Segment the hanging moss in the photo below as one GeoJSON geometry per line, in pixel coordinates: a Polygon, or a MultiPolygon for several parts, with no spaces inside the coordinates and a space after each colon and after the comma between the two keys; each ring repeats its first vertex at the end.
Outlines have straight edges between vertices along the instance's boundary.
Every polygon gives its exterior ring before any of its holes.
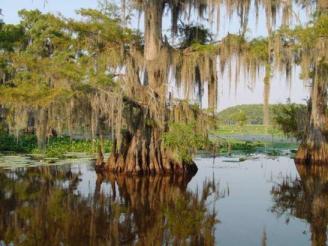
{"type": "MultiPolygon", "coordinates": [[[[23,31],[23,38],[19,38],[12,48],[6,50],[0,56],[2,63],[0,72],[6,76],[0,88],[0,103],[11,109],[12,129],[21,130],[29,119],[34,118],[39,144],[43,145],[53,129],[70,135],[77,131],[91,134],[93,138],[104,135],[104,131],[110,131],[114,141],[112,167],[119,171],[137,172],[142,169],[159,171],[168,169],[172,166],[180,166],[162,144],[162,134],[170,131],[170,122],[180,123],[196,119],[206,136],[211,116],[217,108],[218,68],[223,72],[228,70],[230,83],[235,72],[236,85],[242,73],[253,82],[262,76],[261,70],[266,70],[263,80],[265,84],[264,98],[265,112],[269,101],[271,72],[284,72],[290,80],[293,64],[301,64],[304,77],[310,77],[312,68],[319,54],[325,54],[327,50],[325,38],[327,34],[327,16],[323,14],[316,18],[313,24],[306,27],[298,27],[292,30],[287,27],[292,17],[293,3],[310,7],[314,5],[313,1],[259,0],[250,1],[212,0],[159,1],[149,0],[146,1],[128,1],[137,9],[144,12],[145,20],[144,44],[140,35],[127,28],[117,17],[111,17],[100,11],[85,9],[78,11],[84,20],[77,21],[35,11],[20,11],[22,20],[15,30],[23,31]],[[173,48],[162,36],[162,21],[164,10],[169,9],[172,14],[172,30],[174,34],[178,29],[177,21],[181,18],[187,18],[195,9],[200,17],[214,19],[214,12],[218,15],[217,22],[221,24],[220,18],[221,8],[225,8],[227,14],[230,18],[236,14],[240,19],[240,35],[230,34],[217,43],[210,43],[203,38],[208,35],[199,27],[190,28],[181,47],[173,48]],[[252,4],[256,7],[257,13],[261,8],[265,11],[269,38],[249,40],[245,37],[252,4]],[[194,111],[189,104],[195,102],[201,103],[204,89],[208,86],[208,112],[194,111]],[[171,82],[181,93],[179,100],[167,88],[171,82]],[[282,28],[277,31],[276,22],[282,11],[282,28]],[[201,33],[201,37],[194,36],[195,32],[201,33]]],[[[124,14],[129,2],[124,2],[121,10],[124,14]]],[[[328,58],[320,56],[324,64],[328,58]]]]}

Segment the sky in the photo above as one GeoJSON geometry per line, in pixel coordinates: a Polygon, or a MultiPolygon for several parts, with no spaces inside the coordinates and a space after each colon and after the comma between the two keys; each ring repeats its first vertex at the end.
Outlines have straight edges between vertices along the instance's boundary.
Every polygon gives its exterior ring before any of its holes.
{"type": "MultiPolygon", "coordinates": [[[[2,18],[5,23],[15,24],[19,23],[18,11],[22,9],[38,9],[43,12],[60,13],[66,17],[79,18],[75,11],[81,8],[97,8],[98,4],[98,0],[0,0],[0,6],[3,15],[2,18]]],[[[261,78],[255,82],[255,86],[249,87],[249,82],[242,78],[236,89],[233,83],[226,83],[227,77],[226,75],[222,75],[218,85],[218,109],[222,110],[228,107],[240,104],[259,104],[263,102],[263,82],[261,78]]],[[[274,76],[272,79],[270,98],[270,103],[284,103],[288,100],[297,103],[305,103],[305,99],[309,98],[309,88],[305,86],[303,82],[298,77],[299,69],[296,69],[291,84],[289,84],[283,76],[274,76]]],[[[258,24],[255,28],[255,18],[250,18],[250,30],[248,36],[266,36],[266,31],[265,22],[263,14],[259,18],[258,24]]],[[[237,19],[233,19],[226,25],[220,29],[215,39],[220,39],[220,37],[224,36],[229,32],[235,32],[238,30],[237,19]]],[[[169,27],[169,17],[164,18],[163,30],[170,28],[169,27]]],[[[137,21],[133,21],[133,26],[137,27],[137,21]]],[[[222,20],[228,18],[222,13],[222,20]]],[[[212,26],[213,31],[216,32],[217,28],[212,26]]],[[[142,27],[142,17],[140,25],[142,27]]]]}
{"type": "Polygon", "coordinates": [[[61,13],[65,16],[70,17],[77,17],[75,10],[82,8],[96,8],[98,5],[97,0],[0,0],[0,8],[2,9],[3,19],[5,23],[10,23],[15,24],[19,22],[18,11],[22,9],[38,9],[43,12],[61,13]]]}

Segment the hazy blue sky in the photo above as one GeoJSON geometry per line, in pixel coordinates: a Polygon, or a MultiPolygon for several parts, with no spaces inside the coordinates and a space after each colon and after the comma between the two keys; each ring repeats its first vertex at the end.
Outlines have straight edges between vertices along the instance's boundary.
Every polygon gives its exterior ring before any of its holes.
{"type": "MultiPolygon", "coordinates": [[[[49,12],[58,14],[60,13],[66,17],[70,17],[77,18],[75,11],[81,8],[97,8],[98,4],[98,0],[0,0],[0,7],[3,13],[3,20],[7,23],[17,24],[19,21],[18,11],[22,9],[38,9],[43,12],[49,12]]],[[[250,18],[250,31],[252,31],[252,35],[262,36],[266,34],[265,22],[263,20],[264,16],[263,14],[260,18],[257,28],[253,28],[255,25],[255,18],[250,18]]],[[[220,36],[224,35],[228,32],[237,32],[239,27],[237,20],[232,19],[227,25],[221,27],[220,32],[220,36]]],[[[166,17],[168,18],[164,18],[164,30],[169,27],[170,22],[169,20],[169,16],[166,17]]],[[[222,15],[221,19],[227,19],[223,11],[221,11],[222,15]]],[[[212,26],[213,32],[217,32],[217,28],[214,26],[212,26]]],[[[136,22],[135,20],[131,23],[136,27],[136,22]]]]}
{"type": "MultiPolygon", "coordinates": [[[[97,8],[98,4],[98,0],[0,0],[0,7],[3,13],[2,17],[5,23],[19,23],[18,11],[22,9],[38,9],[43,12],[60,13],[67,17],[77,18],[75,11],[81,8],[97,8]]],[[[256,82],[256,86],[252,88],[246,85],[250,82],[248,81],[240,81],[239,85],[236,90],[227,83],[227,77],[223,76],[219,82],[219,109],[221,109],[238,104],[257,103],[262,103],[263,99],[262,93],[263,89],[263,82],[260,80],[256,82]]],[[[287,101],[288,97],[294,102],[304,102],[304,99],[308,97],[308,88],[303,87],[303,82],[298,79],[298,72],[297,69],[291,85],[291,87],[282,76],[274,76],[272,82],[272,87],[270,101],[272,103],[282,103],[287,101]]],[[[262,13],[260,16],[257,27],[255,29],[255,18],[250,17],[250,29],[249,36],[262,36],[266,34],[266,31],[264,14],[262,13]]],[[[238,29],[238,22],[236,19],[232,19],[230,23],[221,28],[218,36],[222,36],[228,32],[236,32],[238,29]]],[[[164,22],[164,29],[168,28],[169,24],[168,18],[166,18],[164,22]]],[[[223,13],[221,17],[222,19],[221,23],[228,18],[223,13]]],[[[133,26],[137,26],[137,21],[133,21],[133,26]]],[[[216,26],[212,29],[216,31],[216,26]]],[[[142,18],[141,20],[141,27],[142,25],[142,18]]]]}
{"type": "Polygon", "coordinates": [[[97,5],[97,0],[0,0],[0,8],[2,8],[3,18],[6,23],[19,23],[18,11],[22,9],[38,9],[43,12],[61,13],[65,16],[70,17],[76,17],[75,10],[82,8],[96,8],[98,4],[97,5]]]}

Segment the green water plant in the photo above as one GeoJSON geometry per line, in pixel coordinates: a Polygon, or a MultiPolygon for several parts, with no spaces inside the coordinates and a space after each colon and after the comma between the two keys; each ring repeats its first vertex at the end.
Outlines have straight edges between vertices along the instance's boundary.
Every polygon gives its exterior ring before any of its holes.
{"type": "Polygon", "coordinates": [[[36,148],[31,152],[34,154],[45,154],[46,157],[57,158],[64,158],[65,154],[72,153],[87,153],[91,154],[93,153],[97,153],[99,144],[103,146],[103,151],[108,154],[111,150],[112,144],[110,140],[102,141],[98,139],[92,140],[80,140],[72,139],[66,135],[62,137],[50,138],[45,150],[43,150],[36,148]]]}
{"type": "Polygon", "coordinates": [[[37,144],[37,140],[35,135],[29,134],[24,134],[17,138],[16,136],[7,134],[3,132],[0,132],[0,152],[8,152],[29,153],[34,149],[36,148],[37,144]]]}
{"type": "Polygon", "coordinates": [[[169,127],[169,131],[163,135],[164,147],[168,147],[174,151],[175,156],[178,160],[187,162],[191,161],[193,156],[196,152],[196,151],[200,149],[204,149],[208,143],[208,139],[201,134],[197,132],[195,123],[171,123],[169,127]]]}

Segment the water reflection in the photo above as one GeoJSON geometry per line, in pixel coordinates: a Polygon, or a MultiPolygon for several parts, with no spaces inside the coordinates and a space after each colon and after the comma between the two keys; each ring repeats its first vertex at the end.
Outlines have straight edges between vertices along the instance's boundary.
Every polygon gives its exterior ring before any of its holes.
{"type": "Polygon", "coordinates": [[[98,174],[96,178],[90,180],[95,183],[93,192],[82,192],[78,188],[86,174],[68,166],[40,167],[8,171],[0,170],[0,241],[17,245],[143,245],[157,245],[161,243],[165,245],[213,245],[215,240],[214,233],[215,224],[217,223],[215,207],[209,205],[211,201],[215,201],[218,197],[217,187],[213,180],[205,182],[200,192],[193,192],[186,190],[189,179],[173,177],[146,177],[142,178],[107,175],[98,174]],[[109,191],[105,192],[107,186],[109,191]]]}
{"type": "Polygon", "coordinates": [[[278,215],[285,214],[306,220],[310,225],[311,237],[312,245],[319,246],[326,245],[327,239],[328,209],[328,167],[314,167],[310,168],[302,165],[296,165],[300,177],[295,179],[287,177],[280,183],[273,187],[272,192],[274,203],[272,211],[278,215]]]}

